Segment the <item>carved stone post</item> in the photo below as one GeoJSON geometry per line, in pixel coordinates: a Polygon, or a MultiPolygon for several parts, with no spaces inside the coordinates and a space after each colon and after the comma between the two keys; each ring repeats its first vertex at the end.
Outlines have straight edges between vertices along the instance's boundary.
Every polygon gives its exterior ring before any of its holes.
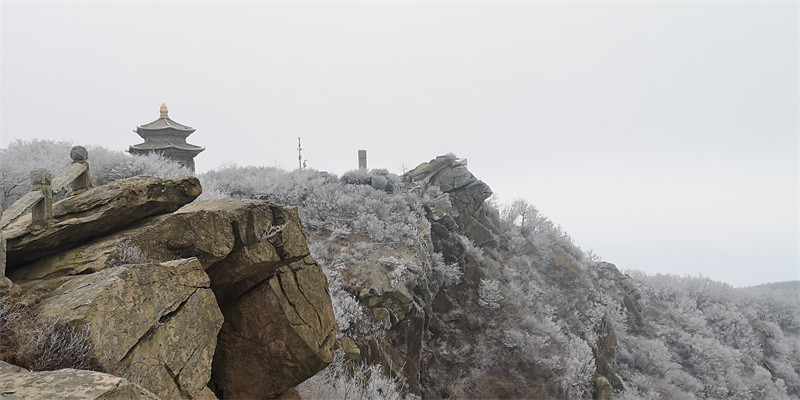
{"type": "Polygon", "coordinates": [[[89,176],[89,166],[87,161],[88,157],[88,152],[86,148],[82,146],[76,146],[71,149],[70,156],[73,161],[73,164],[77,163],[86,165],[85,171],[77,178],[73,181],[71,185],[73,193],[76,193],[91,188],[91,184],[89,176]]]}
{"type": "MultiPolygon", "coordinates": [[[[2,229],[0,229],[0,281],[5,276],[6,262],[6,242],[2,234],[2,229]]],[[[0,207],[0,218],[2,218],[3,211],[0,207]]],[[[0,282],[0,286],[2,286],[2,282],[0,282]]]]}
{"type": "Polygon", "coordinates": [[[45,229],[49,224],[52,217],[53,193],[51,185],[52,179],[52,174],[45,169],[38,169],[31,172],[31,177],[32,191],[41,191],[44,197],[33,206],[32,211],[32,221],[31,228],[33,231],[45,229]]]}
{"type": "Polygon", "coordinates": [[[366,150],[358,150],[359,168],[359,169],[363,170],[367,169],[367,154],[366,150]]]}

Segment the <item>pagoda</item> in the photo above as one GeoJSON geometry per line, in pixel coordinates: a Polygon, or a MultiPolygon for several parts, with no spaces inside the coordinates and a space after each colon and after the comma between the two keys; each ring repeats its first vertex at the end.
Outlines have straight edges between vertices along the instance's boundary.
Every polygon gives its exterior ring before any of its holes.
{"type": "Polygon", "coordinates": [[[194,172],[195,168],[194,157],[206,149],[202,147],[187,143],[186,138],[195,131],[195,129],[178,123],[169,118],[167,106],[162,103],[160,110],[160,118],[145,125],[137,126],[135,132],[144,139],[144,143],[130,146],[129,152],[134,155],[141,155],[153,153],[157,153],[175,161],[194,172]]]}

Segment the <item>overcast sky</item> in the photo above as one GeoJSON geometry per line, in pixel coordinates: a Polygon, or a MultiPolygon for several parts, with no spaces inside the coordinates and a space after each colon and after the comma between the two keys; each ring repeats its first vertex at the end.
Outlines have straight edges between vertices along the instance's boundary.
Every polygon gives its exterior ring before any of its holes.
{"type": "Polygon", "coordinates": [[[188,140],[207,149],[195,159],[199,173],[228,164],[297,167],[297,136],[301,136],[309,167],[339,174],[357,167],[357,149],[368,149],[369,166],[398,173],[450,151],[468,160],[470,170],[492,187],[502,202],[522,196],[569,232],[578,245],[621,267],[653,273],[700,274],[738,286],[800,278],[798,188],[798,2],[697,2],[599,3],[582,2],[436,3],[94,2],[2,2],[0,148],[16,138],[65,140],[123,150],[141,140],[132,130],[157,118],[160,104],[166,102],[172,119],[198,129],[188,140]]]}

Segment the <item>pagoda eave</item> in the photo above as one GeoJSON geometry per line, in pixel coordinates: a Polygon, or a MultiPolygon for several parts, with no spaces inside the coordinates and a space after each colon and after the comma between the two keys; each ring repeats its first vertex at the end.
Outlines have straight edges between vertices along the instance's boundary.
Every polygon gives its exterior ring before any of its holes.
{"type": "Polygon", "coordinates": [[[179,137],[185,139],[190,135],[195,132],[195,130],[185,131],[171,128],[151,129],[138,127],[134,132],[144,139],[151,137],[179,137]]]}
{"type": "Polygon", "coordinates": [[[139,147],[138,145],[130,146],[128,152],[132,154],[146,154],[155,152],[156,153],[172,152],[176,151],[185,153],[189,153],[193,156],[197,155],[205,150],[205,148],[199,147],[188,148],[186,147],[171,145],[155,147],[139,147]]]}

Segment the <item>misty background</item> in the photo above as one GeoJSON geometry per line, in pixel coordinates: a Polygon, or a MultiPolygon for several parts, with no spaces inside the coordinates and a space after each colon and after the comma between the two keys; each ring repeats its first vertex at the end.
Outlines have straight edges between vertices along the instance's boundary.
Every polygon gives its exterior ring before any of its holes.
{"type": "Polygon", "coordinates": [[[17,139],[65,140],[122,150],[142,141],[132,130],[157,118],[160,104],[167,103],[171,119],[198,129],[187,141],[207,149],[195,159],[199,173],[227,164],[297,167],[297,136],[301,137],[308,167],[340,174],[357,167],[357,149],[367,149],[369,168],[384,168],[399,174],[437,156],[451,152],[469,160],[469,170],[492,187],[500,203],[523,197],[564,228],[580,246],[621,267],[656,273],[703,275],[738,286],[800,278],[798,168],[800,7],[797,2],[509,3],[454,3],[74,2],[3,2],[0,7],[0,148],[17,139]]]}

